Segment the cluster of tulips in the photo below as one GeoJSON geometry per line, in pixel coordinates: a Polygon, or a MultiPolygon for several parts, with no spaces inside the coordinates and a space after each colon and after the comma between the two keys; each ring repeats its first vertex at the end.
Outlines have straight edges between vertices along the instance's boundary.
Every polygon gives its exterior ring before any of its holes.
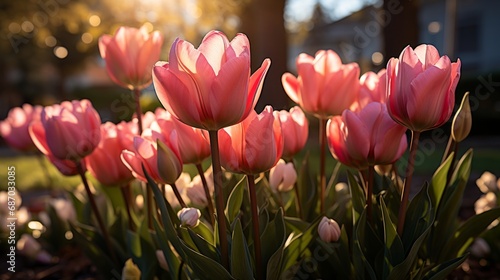
{"type": "MultiPolygon", "coordinates": [[[[455,195],[448,190],[457,187],[459,191],[470,170],[471,151],[458,162],[456,146],[469,134],[471,124],[470,109],[465,98],[453,121],[452,134],[442,165],[433,178],[408,205],[415,154],[421,132],[439,127],[451,118],[455,104],[455,91],[460,75],[460,60],[452,62],[431,45],[404,48],[399,58],[390,58],[386,69],[361,75],[357,63],[343,64],[339,56],[331,50],[320,50],[313,56],[301,53],[296,60],[297,76],[286,72],[282,77],[282,84],[290,99],[299,105],[288,110],[278,111],[269,106],[259,113],[254,111],[271,61],[267,58],[252,75],[250,67],[250,44],[245,34],[237,34],[231,41],[220,31],[210,31],[197,48],[182,39],[176,39],[170,49],[168,62],[158,61],[163,40],[159,32],[148,33],[145,29],[121,27],[114,36],[106,35],[100,38],[99,49],[110,77],[117,84],[132,91],[137,102],[135,118],[128,122],[102,124],[99,115],[89,100],[67,101],[51,106],[14,108],[1,124],[1,132],[7,143],[21,150],[31,149],[34,145],[65,175],[81,175],[99,230],[93,235],[77,224],[71,225],[72,231],[91,243],[97,238],[103,242],[99,251],[117,271],[123,267],[123,275],[141,275],[144,280],[160,274],[168,280],[183,277],[214,279],[274,279],[302,274],[305,260],[316,258],[316,267],[306,270],[308,275],[367,278],[408,276],[429,278],[449,272],[464,260],[462,247],[471,242],[441,248],[445,253],[423,257],[416,253],[427,244],[434,244],[450,235],[434,233],[443,225],[434,223],[440,218],[456,221],[456,213],[452,211],[460,203],[446,204],[455,195]],[[127,213],[128,228],[121,238],[109,233],[111,228],[102,217],[86,177],[86,170],[104,186],[118,186],[122,190],[127,213]],[[307,160],[301,165],[294,159],[308,141],[308,124],[306,113],[319,119],[320,162],[318,176],[309,174],[307,160]],[[349,168],[349,185],[347,189],[326,183],[325,153],[327,146],[335,159],[349,168]],[[139,104],[141,90],[152,83],[163,108],[143,114],[139,104]],[[394,165],[408,149],[407,130],[412,132],[406,175],[403,183],[394,165]],[[138,212],[133,196],[145,192],[145,209],[138,212]],[[193,164],[199,173],[193,180],[182,171],[185,164],[193,164]],[[324,259],[316,257],[316,245],[330,252],[324,259]],[[202,164],[211,156],[210,170],[203,170],[202,164]],[[128,249],[116,250],[117,243],[128,244],[128,249]],[[381,245],[373,252],[370,243],[381,245]],[[152,247],[154,262],[147,254],[152,247]],[[333,270],[322,270],[321,266],[331,266],[333,270]]],[[[490,222],[499,216],[493,208],[486,220],[490,222]]],[[[478,236],[485,227],[478,226],[472,237],[478,236]]]]}

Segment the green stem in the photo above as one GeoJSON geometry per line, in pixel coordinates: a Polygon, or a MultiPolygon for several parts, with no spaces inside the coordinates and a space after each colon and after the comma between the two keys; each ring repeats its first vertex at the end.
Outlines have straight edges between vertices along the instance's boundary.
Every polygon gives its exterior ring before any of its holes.
{"type": "Polygon", "coordinates": [[[406,215],[406,213],[411,185],[414,169],[414,164],[416,152],[418,148],[418,144],[420,135],[420,131],[412,131],[412,138],[410,148],[410,152],[408,160],[408,165],[406,171],[406,175],[403,188],[403,192],[400,206],[398,216],[398,222],[397,231],[400,236],[402,236],[403,232],[406,215]]]}
{"type": "Polygon", "coordinates": [[[197,164],[195,164],[201,179],[204,190],[208,205],[207,206],[210,217],[210,221],[211,225],[214,225],[215,221],[213,204],[208,186],[204,173],[204,171],[200,163],[197,164]]]}
{"type": "MultiPolygon", "coordinates": [[[[299,219],[303,219],[302,205],[301,200],[300,191],[297,182],[294,183],[294,189],[296,202],[296,206],[299,219]]],[[[296,167],[297,166],[294,160],[292,162],[294,166],[295,170],[297,170],[296,167]]]]}
{"type": "MultiPolygon", "coordinates": [[[[153,218],[153,213],[152,204],[154,199],[153,198],[153,194],[152,189],[148,186],[146,184],[146,213],[148,220],[148,227],[149,229],[153,229],[153,222],[152,224],[153,218]]],[[[145,185],[144,181],[143,183],[142,181],[141,184],[145,185]]]]}
{"type": "Polygon", "coordinates": [[[252,224],[254,244],[255,261],[256,271],[256,279],[264,279],[262,263],[261,242],[260,238],[259,219],[257,200],[255,186],[255,182],[254,175],[247,175],[248,186],[249,190],[251,207],[252,217],[252,224]]]}
{"type": "Polygon", "coordinates": [[[84,185],[89,201],[91,207],[95,217],[96,217],[100,231],[102,232],[107,248],[111,255],[112,260],[116,263],[118,263],[115,253],[112,246],[110,237],[106,227],[105,226],[99,211],[93,195],[91,191],[87,180],[85,175],[85,171],[82,165],[81,161],[77,161],[76,166],[81,178],[82,182],[84,185]]]}
{"type": "Polygon", "coordinates": [[[323,118],[319,118],[319,134],[320,156],[320,182],[319,180],[320,186],[320,213],[324,213],[325,208],[324,203],[325,205],[325,190],[326,186],[325,167],[325,159],[326,137],[326,124],[327,120],[323,118]]]}
{"type": "Polygon", "coordinates": [[[138,134],[141,135],[143,131],[142,118],[142,111],[140,101],[141,90],[137,89],[133,89],[135,104],[135,108],[136,114],[138,121],[138,134]]]}
{"type": "Polygon", "coordinates": [[[219,234],[219,242],[221,251],[222,263],[225,269],[229,271],[229,259],[228,248],[227,229],[226,220],[224,212],[225,206],[223,194],[222,178],[223,174],[221,169],[218,142],[218,131],[209,131],[211,150],[214,185],[215,197],[217,217],[217,221],[219,234]]]}
{"type": "Polygon", "coordinates": [[[120,188],[122,194],[126,209],[127,215],[129,222],[129,229],[132,231],[134,231],[134,222],[132,218],[131,211],[130,206],[131,208],[131,196],[130,183],[127,183],[127,184],[121,187],[120,188]]]}
{"type": "Polygon", "coordinates": [[[374,166],[371,164],[368,168],[367,188],[366,200],[367,210],[367,218],[369,223],[373,222],[372,221],[372,197],[373,193],[374,177],[374,166]]]}
{"type": "Polygon", "coordinates": [[[46,164],[44,157],[44,155],[38,152],[36,153],[36,157],[39,162],[42,169],[42,171],[47,179],[47,183],[49,187],[53,187],[52,185],[53,181],[51,176],[50,175],[49,170],[46,164]]]}
{"type": "Polygon", "coordinates": [[[175,184],[176,183],[171,183],[173,184],[170,184],[174,192],[174,193],[182,208],[187,208],[187,206],[182,197],[175,184]]]}

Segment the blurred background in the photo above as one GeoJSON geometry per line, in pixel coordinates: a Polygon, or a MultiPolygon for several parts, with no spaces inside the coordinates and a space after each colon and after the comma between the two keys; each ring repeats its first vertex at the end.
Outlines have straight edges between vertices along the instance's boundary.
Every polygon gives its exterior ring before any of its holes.
{"type": "MultiPolygon", "coordinates": [[[[435,45],[442,54],[447,54],[454,62],[459,57],[462,62],[462,76],[457,91],[457,105],[466,91],[470,91],[474,122],[472,135],[499,134],[483,123],[500,121],[500,54],[499,17],[500,1],[492,0],[348,0],[80,0],[0,0],[0,119],[5,118],[9,109],[25,102],[46,105],[62,100],[87,98],[92,100],[104,120],[116,121],[125,118],[118,108],[127,104],[123,90],[114,85],[107,76],[97,45],[99,37],[103,34],[113,34],[120,25],[139,27],[145,25],[151,30],[158,30],[166,37],[161,60],[168,60],[168,51],[173,40],[177,37],[185,38],[196,46],[210,29],[221,29],[231,38],[238,32],[246,33],[251,42],[253,71],[269,56],[272,63],[257,110],[269,103],[277,109],[289,108],[291,104],[281,85],[281,75],[287,71],[295,72],[295,58],[301,51],[313,55],[318,49],[334,49],[346,63],[355,61],[360,64],[362,73],[382,69],[390,57],[397,57],[405,46],[426,43],[435,45]]],[[[145,91],[144,106],[146,110],[159,106],[152,86],[145,91]]]]}

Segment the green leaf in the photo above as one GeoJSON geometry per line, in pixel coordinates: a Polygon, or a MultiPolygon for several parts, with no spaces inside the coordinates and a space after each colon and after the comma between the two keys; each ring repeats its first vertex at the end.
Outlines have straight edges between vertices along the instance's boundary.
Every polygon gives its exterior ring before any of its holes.
{"type": "Polygon", "coordinates": [[[412,200],[407,210],[406,215],[405,224],[403,234],[401,238],[404,246],[405,255],[413,245],[416,239],[424,233],[428,227],[433,224],[434,218],[434,212],[429,194],[427,181],[419,192],[412,200]]]}
{"type": "Polygon", "coordinates": [[[275,279],[278,280],[281,274],[281,268],[283,259],[284,247],[286,238],[285,233],[285,228],[283,216],[283,211],[281,207],[276,214],[274,221],[275,236],[277,241],[277,245],[280,245],[277,249],[269,259],[267,263],[267,275],[266,279],[271,280],[275,279]]]}
{"type": "Polygon", "coordinates": [[[285,248],[284,253],[284,259],[282,267],[282,271],[285,271],[295,264],[304,251],[308,248],[316,235],[318,225],[321,218],[322,217],[318,217],[313,223],[311,223],[309,227],[301,233],[293,238],[285,248]]]}
{"type": "Polygon", "coordinates": [[[457,257],[462,255],[468,248],[474,240],[478,236],[496,219],[500,218],[500,208],[495,208],[472,217],[469,219],[457,229],[451,240],[445,245],[446,254],[443,254],[443,256],[450,257],[457,257]]]}
{"type": "Polygon", "coordinates": [[[153,219],[155,231],[156,232],[151,234],[156,238],[157,242],[163,253],[169,269],[168,272],[170,275],[171,279],[177,279],[179,278],[178,274],[179,270],[180,262],[179,258],[175,255],[170,246],[165,232],[159,224],[157,220],[153,219]]]}
{"type": "Polygon", "coordinates": [[[229,196],[227,204],[225,211],[230,223],[232,223],[238,215],[240,213],[240,209],[243,201],[243,197],[245,192],[245,190],[247,183],[246,177],[242,177],[242,178],[236,185],[233,189],[229,196]]]}
{"type": "Polygon", "coordinates": [[[250,280],[254,279],[253,275],[253,271],[251,257],[243,232],[240,220],[238,218],[234,227],[232,238],[231,255],[231,266],[232,276],[238,279],[246,280],[246,279],[250,280]]]}
{"type": "Polygon", "coordinates": [[[353,214],[353,224],[354,224],[358,223],[356,222],[359,218],[364,210],[366,202],[364,193],[360,186],[359,185],[350,171],[348,171],[348,181],[352,200],[353,214]]]}
{"type": "Polygon", "coordinates": [[[189,235],[200,253],[218,262],[220,262],[220,258],[218,254],[217,253],[216,248],[206,240],[200,236],[195,233],[194,231],[189,228],[187,228],[189,235]]]}
{"type": "MultiPolygon", "coordinates": [[[[356,274],[356,279],[364,279],[364,275],[368,276],[369,278],[373,280],[377,279],[376,275],[372,267],[366,257],[364,251],[365,235],[367,223],[366,222],[366,211],[362,211],[358,220],[354,227],[353,232],[353,263],[356,274]]],[[[371,240],[368,242],[372,242],[375,240],[371,240]]]]}
{"type": "Polygon", "coordinates": [[[151,236],[149,232],[146,220],[143,221],[137,232],[127,231],[127,243],[130,254],[134,262],[139,268],[141,271],[141,279],[151,279],[155,277],[156,271],[158,267],[158,262],[156,256],[156,249],[152,241],[151,236]]]}
{"type": "Polygon", "coordinates": [[[224,267],[217,262],[197,252],[190,248],[181,241],[181,245],[186,255],[187,262],[192,269],[196,278],[201,279],[205,279],[209,280],[216,279],[234,279],[228,272],[224,267]]]}
{"type": "Polygon", "coordinates": [[[384,239],[385,243],[384,256],[384,266],[382,279],[386,279],[389,273],[395,265],[397,265],[403,261],[405,256],[404,250],[402,242],[390,217],[387,209],[383,199],[381,199],[380,202],[382,213],[382,220],[384,228],[384,239]]]}
{"type": "Polygon", "coordinates": [[[468,150],[458,163],[449,186],[445,191],[445,193],[442,198],[436,215],[435,227],[432,233],[431,238],[432,242],[429,248],[429,255],[433,261],[441,262],[445,260],[456,256],[449,256],[446,251],[443,250],[444,246],[452,237],[455,234],[458,223],[457,218],[460,207],[461,207],[463,194],[467,184],[471,168],[472,156],[472,150],[468,150]]]}
{"type": "Polygon", "coordinates": [[[432,205],[436,208],[439,204],[447,186],[447,175],[453,160],[453,152],[448,157],[438,168],[435,172],[432,178],[430,185],[430,196],[432,203],[432,205]]]}
{"type": "Polygon", "coordinates": [[[207,225],[202,222],[200,222],[197,227],[192,228],[193,232],[197,233],[199,235],[204,239],[210,243],[211,245],[215,246],[214,240],[214,236],[213,232],[209,229],[207,225]]]}
{"type": "Polygon", "coordinates": [[[446,279],[447,276],[455,269],[465,261],[468,256],[468,254],[454,259],[452,259],[440,264],[432,269],[424,275],[423,280],[437,280],[446,279]]]}
{"type": "Polygon", "coordinates": [[[315,179],[311,176],[309,168],[309,153],[307,153],[304,158],[300,167],[298,170],[298,175],[297,184],[298,190],[300,197],[303,215],[303,219],[307,221],[313,220],[318,216],[315,212],[318,204],[317,183],[315,179]]]}

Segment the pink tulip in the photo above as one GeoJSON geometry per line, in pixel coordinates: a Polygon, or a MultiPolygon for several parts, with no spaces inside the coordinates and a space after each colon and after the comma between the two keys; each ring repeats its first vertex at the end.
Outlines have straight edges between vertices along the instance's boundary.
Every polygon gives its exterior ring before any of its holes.
{"type": "Polygon", "coordinates": [[[168,111],[182,122],[190,126],[213,131],[241,122],[250,114],[259,98],[264,78],[270,65],[270,60],[266,59],[254,74],[250,76],[250,47],[247,37],[243,34],[239,34],[230,42],[222,32],[216,31],[210,31],[197,49],[190,43],[177,38],[170,49],[169,62],[158,62],[153,70],[153,81],[159,100],[168,111]]]}
{"type": "Polygon", "coordinates": [[[338,241],[341,235],[341,230],[338,224],[335,220],[327,218],[328,217],[323,217],[318,226],[318,233],[321,240],[328,243],[334,242],[338,241]]]}
{"type": "Polygon", "coordinates": [[[183,140],[179,142],[179,148],[183,164],[196,164],[200,163],[208,157],[209,157],[211,152],[208,132],[203,130],[186,125],[175,118],[167,111],[162,111],[157,117],[156,122],[151,123],[151,129],[163,133],[171,133],[171,131],[176,130],[178,137],[183,140]]]}
{"type": "Polygon", "coordinates": [[[221,165],[226,169],[233,172],[247,174],[255,174],[266,171],[273,167],[281,157],[283,149],[283,140],[279,118],[275,117],[271,106],[266,106],[262,113],[258,115],[254,112],[246,119],[237,125],[231,126],[219,131],[219,142],[221,165]]]}
{"type": "MultiPolygon", "coordinates": [[[[71,160],[65,160],[56,158],[51,155],[46,155],[49,160],[59,171],[62,174],[66,176],[72,176],[80,174],[76,162],[71,160]]],[[[81,166],[83,170],[83,172],[86,172],[87,168],[86,167],[85,161],[81,161],[81,166]]]]}
{"type": "Polygon", "coordinates": [[[287,163],[281,158],[276,165],[270,170],[269,177],[269,184],[271,188],[275,191],[280,192],[286,192],[292,190],[297,179],[297,174],[294,166],[292,162],[287,163]]]}
{"type": "Polygon", "coordinates": [[[341,114],[343,110],[349,108],[356,99],[358,93],[359,83],[358,79],[360,71],[357,63],[342,64],[340,57],[332,50],[321,50],[316,53],[315,57],[302,53],[296,59],[298,78],[289,73],[285,73],[282,77],[282,83],[285,90],[288,95],[293,101],[301,106],[304,111],[313,114],[319,118],[328,118],[328,117],[341,114]]]}
{"type": "Polygon", "coordinates": [[[30,135],[37,148],[44,154],[62,160],[70,160],[77,161],[92,153],[99,143],[101,137],[100,130],[100,118],[97,112],[92,106],[89,100],[73,101],[71,102],[67,101],[54,105],[45,107],[41,114],[41,121],[33,122],[30,128],[30,135]]]}
{"type": "Polygon", "coordinates": [[[296,107],[291,108],[289,112],[284,110],[280,111],[274,111],[275,116],[280,119],[284,143],[283,153],[282,157],[286,159],[290,159],[301,150],[305,145],[307,141],[308,137],[308,121],[304,113],[299,107],[295,106],[296,107]]]}
{"type": "Polygon", "coordinates": [[[387,96],[386,89],[386,79],[387,77],[385,68],[376,73],[369,71],[362,75],[359,80],[360,84],[359,93],[357,100],[349,110],[355,111],[359,111],[363,108],[368,104],[372,102],[386,103],[387,96]]]}
{"type": "Polygon", "coordinates": [[[159,133],[148,129],[143,132],[142,137],[134,136],[133,147],[129,150],[123,150],[121,156],[123,163],[131,170],[133,175],[138,179],[147,182],[142,166],[143,166],[150,177],[158,183],[169,184],[174,183],[182,171],[182,163],[177,145],[178,140],[175,131],[171,133],[170,138],[166,139],[159,133]]]}
{"type": "Polygon", "coordinates": [[[332,155],[343,164],[359,169],[363,169],[375,165],[393,163],[401,157],[407,148],[407,141],[405,133],[406,128],[393,121],[387,112],[385,104],[373,102],[364,107],[361,111],[357,113],[347,110],[343,112],[342,116],[337,116],[328,121],[327,128],[327,138],[332,155]]]}
{"type": "Polygon", "coordinates": [[[409,46],[404,49],[400,55],[399,59],[395,58],[391,58],[387,65],[387,71],[388,81],[387,85],[388,97],[388,111],[392,118],[397,122],[407,127],[413,131],[423,131],[432,129],[440,126],[446,122],[451,116],[454,107],[455,97],[455,91],[460,75],[461,62],[459,60],[453,64],[447,56],[440,57],[437,49],[431,45],[420,45],[414,50],[409,46]]]}
{"type": "Polygon", "coordinates": [[[152,69],[155,63],[159,60],[163,39],[162,35],[157,31],[149,34],[146,27],[144,26],[139,29],[130,27],[120,27],[114,36],[106,35],[101,36],[99,40],[99,48],[101,56],[105,61],[108,74],[115,83],[122,87],[132,89],[141,89],[147,87],[152,82],[152,69]]]}
{"type": "Polygon", "coordinates": [[[128,147],[123,146],[118,136],[119,134],[119,128],[113,123],[108,122],[101,125],[101,141],[92,154],[86,157],[86,161],[88,169],[93,176],[101,183],[108,186],[115,185],[121,185],[128,182],[134,178],[130,170],[125,166],[121,160],[121,152],[128,147]]]}
{"type": "Polygon", "coordinates": [[[13,148],[22,151],[28,151],[35,150],[36,148],[29,134],[29,126],[32,121],[40,120],[40,115],[42,110],[42,106],[33,106],[24,103],[22,107],[16,107],[10,110],[6,119],[0,122],[0,134],[5,140],[8,145],[13,148]]]}

